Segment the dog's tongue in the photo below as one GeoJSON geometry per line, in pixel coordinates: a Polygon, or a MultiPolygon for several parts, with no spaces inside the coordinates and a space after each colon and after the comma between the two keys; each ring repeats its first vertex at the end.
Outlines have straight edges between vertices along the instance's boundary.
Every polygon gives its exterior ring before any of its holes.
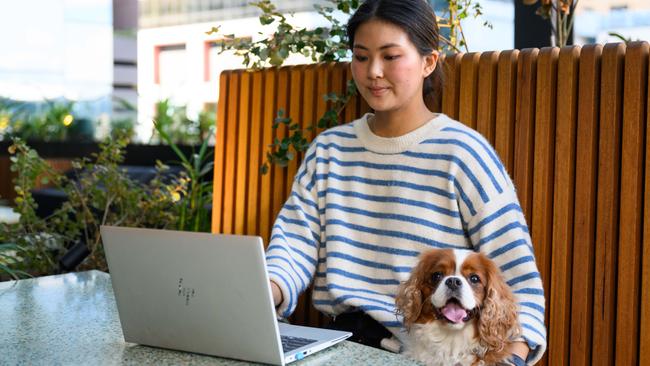
{"type": "Polygon", "coordinates": [[[449,320],[454,323],[460,323],[463,319],[467,317],[467,311],[458,304],[454,302],[450,302],[444,306],[441,311],[444,316],[449,320]]]}

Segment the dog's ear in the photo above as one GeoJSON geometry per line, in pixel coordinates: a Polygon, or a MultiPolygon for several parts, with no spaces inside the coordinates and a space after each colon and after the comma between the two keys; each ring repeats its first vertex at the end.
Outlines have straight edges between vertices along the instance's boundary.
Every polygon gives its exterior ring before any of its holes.
{"type": "Polygon", "coordinates": [[[421,274],[422,270],[421,265],[418,265],[412,272],[408,280],[400,285],[397,294],[395,302],[398,313],[402,315],[404,324],[406,329],[409,329],[412,324],[419,318],[423,305],[421,286],[421,274]]]}
{"type": "Polygon", "coordinates": [[[493,262],[485,256],[481,254],[481,260],[486,271],[487,283],[485,290],[485,296],[479,317],[479,335],[481,344],[487,348],[486,358],[491,358],[490,353],[496,360],[503,356],[508,356],[506,347],[511,343],[512,339],[520,334],[520,328],[518,320],[518,309],[513,295],[507,283],[505,283],[499,270],[493,262]]]}

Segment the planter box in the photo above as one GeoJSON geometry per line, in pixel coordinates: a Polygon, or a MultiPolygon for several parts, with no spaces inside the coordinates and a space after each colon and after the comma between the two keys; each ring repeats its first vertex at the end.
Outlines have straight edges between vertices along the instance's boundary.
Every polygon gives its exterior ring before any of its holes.
{"type": "MultiPolygon", "coordinates": [[[[28,141],[28,145],[36,151],[58,171],[65,171],[71,168],[71,161],[83,157],[91,157],[91,154],[99,152],[99,144],[92,142],[54,142],[28,141]]],[[[168,165],[178,165],[180,160],[173,150],[167,145],[155,145],[131,144],[126,146],[125,159],[122,165],[139,166],[155,166],[157,159],[168,165]]],[[[11,141],[0,141],[0,197],[7,200],[12,200],[15,196],[12,180],[15,175],[10,170],[10,165],[8,149],[11,145],[11,141]]],[[[198,151],[200,146],[179,145],[180,150],[189,157],[194,151],[198,151]]],[[[208,179],[212,179],[212,174],[207,174],[208,179]]]]}

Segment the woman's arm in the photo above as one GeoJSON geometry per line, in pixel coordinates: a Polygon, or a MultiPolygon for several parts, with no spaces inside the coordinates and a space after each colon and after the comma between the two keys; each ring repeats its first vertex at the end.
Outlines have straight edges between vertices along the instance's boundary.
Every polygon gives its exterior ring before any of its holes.
{"type": "Polygon", "coordinates": [[[272,289],[274,300],[278,313],[282,317],[288,317],[295,309],[300,293],[307,289],[314,276],[318,262],[318,252],[320,245],[321,226],[316,187],[309,184],[313,175],[313,165],[310,170],[309,163],[312,159],[304,159],[294,181],[290,195],[280,211],[275,221],[266,253],[266,259],[269,277],[272,283],[272,289]]]}

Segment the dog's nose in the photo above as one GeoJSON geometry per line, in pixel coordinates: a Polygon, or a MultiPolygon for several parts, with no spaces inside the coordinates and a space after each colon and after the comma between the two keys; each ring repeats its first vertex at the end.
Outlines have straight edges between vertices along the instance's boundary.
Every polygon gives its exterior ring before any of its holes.
{"type": "Polygon", "coordinates": [[[457,288],[461,287],[462,283],[460,279],[456,277],[449,277],[445,282],[446,285],[449,289],[454,290],[459,289],[457,288]]]}

